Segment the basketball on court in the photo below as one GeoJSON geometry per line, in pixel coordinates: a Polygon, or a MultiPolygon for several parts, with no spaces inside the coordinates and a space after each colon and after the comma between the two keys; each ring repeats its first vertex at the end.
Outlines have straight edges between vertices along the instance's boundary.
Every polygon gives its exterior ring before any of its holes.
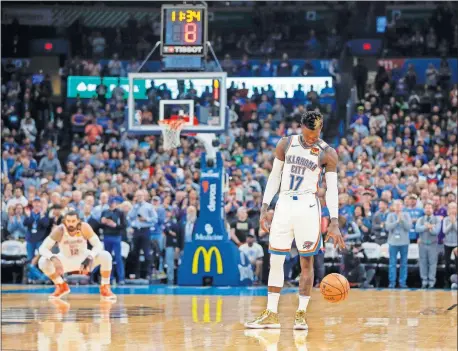
{"type": "Polygon", "coordinates": [[[331,273],[324,277],[320,284],[320,290],[325,300],[333,303],[337,303],[347,299],[350,288],[348,281],[344,276],[336,273],[331,273]]]}

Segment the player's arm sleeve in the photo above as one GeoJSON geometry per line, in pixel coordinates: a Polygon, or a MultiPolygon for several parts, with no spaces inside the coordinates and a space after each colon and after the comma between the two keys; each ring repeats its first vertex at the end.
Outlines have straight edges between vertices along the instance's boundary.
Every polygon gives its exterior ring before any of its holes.
{"type": "Polygon", "coordinates": [[[270,174],[267,183],[263,198],[263,203],[269,205],[274,197],[277,193],[281,182],[281,178],[284,162],[275,157],[271,173],[270,174]]]}
{"type": "Polygon", "coordinates": [[[62,228],[59,226],[52,230],[51,234],[47,237],[46,238],[41,245],[38,250],[40,255],[48,259],[51,259],[54,255],[51,250],[54,246],[60,239],[62,235],[62,228]]]}
{"type": "Polygon", "coordinates": [[[337,165],[338,157],[336,151],[329,147],[326,152],[324,161],[325,163],[325,176],[327,188],[325,197],[326,203],[331,219],[338,219],[338,188],[337,165]]]}
{"type": "Polygon", "coordinates": [[[100,240],[93,230],[91,226],[89,224],[85,223],[84,222],[82,230],[83,234],[92,246],[91,255],[94,259],[103,249],[103,246],[100,240]]]}

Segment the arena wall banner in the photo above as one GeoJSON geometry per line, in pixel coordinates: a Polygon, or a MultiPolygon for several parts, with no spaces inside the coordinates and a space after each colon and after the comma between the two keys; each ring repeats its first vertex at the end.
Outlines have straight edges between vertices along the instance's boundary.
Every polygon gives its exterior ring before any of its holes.
{"type": "MultiPolygon", "coordinates": [[[[292,98],[299,84],[301,84],[305,92],[309,91],[312,84],[315,91],[319,92],[324,88],[326,80],[331,87],[332,85],[332,78],[329,76],[325,77],[272,77],[268,78],[264,77],[227,77],[227,87],[234,83],[235,87],[241,88],[243,82],[249,91],[248,98],[252,95],[254,86],[257,87],[261,92],[261,88],[268,89],[269,85],[277,92],[277,97],[282,98],[292,98]],[[278,92],[282,92],[281,96],[278,92]]],[[[70,76],[67,81],[67,98],[76,98],[78,94],[82,98],[92,98],[96,93],[96,89],[102,80],[98,77],[86,76],[70,76]]],[[[128,78],[104,77],[103,82],[108,88],[107,98],[111,98],[112,91],[118,84],[118,80],[126,92],[125,97],[128,98],[128,78]]],[[[146,93],[151,84],[151,79],[142,80],[134,80],[134,99],[147,99],[146,93]]],[[[167,86],[170,90],[173,98],[178,97],[178,85],[167,81],[167,86]]],[[[203,92],[203,85],[201,86],[195,86],[199,97],[203,92]]],[[[156,86],[163,83],[159,80],[154,80],[156,86]]]]}
{"type": "MultiPolygon", "coordinates": [[[[420,58],[416,59],[404,58],[384,58],[378,60],[378,64],[384,67],[387,71],[391,71],[393,77],[396,81],[403,76],[406,72],[408,68],[409,64],[412,64],[417,75],[417,84],[426,84],[426,70],[431,62],[437,70],[439,69],[441,60],[440,58],[420,58]]],[[[451,79],[452,84],[458,82],[458,59],[447,59],[448,64],[450,68],[452,74],[451,79]]]]}

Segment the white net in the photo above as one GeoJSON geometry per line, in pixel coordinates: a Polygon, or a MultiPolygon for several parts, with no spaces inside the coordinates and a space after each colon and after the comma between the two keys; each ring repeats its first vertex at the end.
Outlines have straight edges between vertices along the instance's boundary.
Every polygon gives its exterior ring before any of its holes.
{"type": "Polygon", "coordinates": [[[163,146],[166,151],[174,149],[178,147],[181,143],[180,138],[180,134],[185,125],[186,121],[182,120],[163,120],[158,122],[161,128],[163,137],[163,146]]]}

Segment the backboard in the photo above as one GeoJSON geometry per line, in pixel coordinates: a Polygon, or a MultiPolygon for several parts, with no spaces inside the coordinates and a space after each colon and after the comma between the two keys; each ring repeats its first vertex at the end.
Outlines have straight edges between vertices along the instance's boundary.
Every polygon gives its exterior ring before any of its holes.
{"type": "Polygon", "coordinates": [[[163,72],[161,73],[129,73],[128,78],[129,86],[127,127],[130,133],[143,134],[161,134],[161,129],[157,121],[168,119],[172,116],[186,116],[188,121],[182,132],[187,133],[211,133],[218,134],[226,131],[228,115],[227,111],[226,72],[163,72]]]}

